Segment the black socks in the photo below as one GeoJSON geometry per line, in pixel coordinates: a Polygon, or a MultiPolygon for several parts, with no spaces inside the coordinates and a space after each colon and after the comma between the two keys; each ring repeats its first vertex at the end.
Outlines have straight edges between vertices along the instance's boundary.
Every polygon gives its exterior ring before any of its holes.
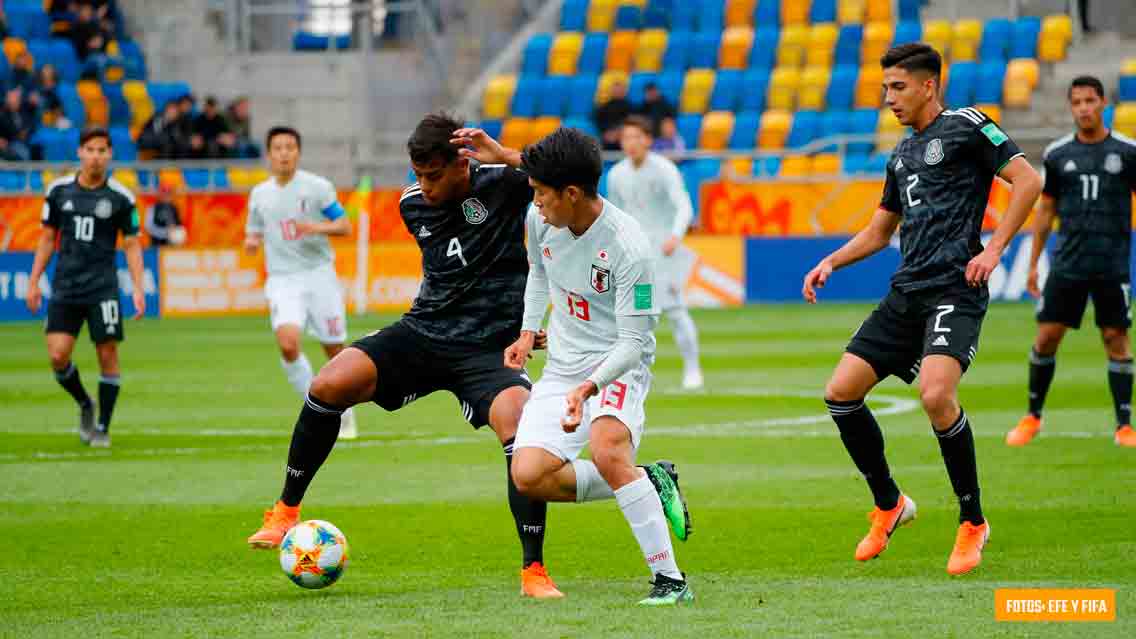
{"type": "Polygon", "coordinates": [[[99,401],[98,406],[98,418],[97,427],[99,431],[108,432],[115,405],[120,389],[120,375],[101,375],[98,390],[99,401]]]}
{"type": "Polygon", "coordinates": [[[1133,384],[1133,359],[1114,360],[1110,359],[1108,367],[1108,375],[1109,385],[1113,399],[1116,418],[1118,427],[1131,424],[1131,403],[1133,384]]]}
{"type": "Polygon", "coordinates": [[[1041,355],[1036,350],[1031,348],[1029,359],[1029,373],[1028,378],[1029,388],[1029,413],[1035,417],[1040,418],[1046,397],[1055,373],[1056,355],[1041,355]]]}
{"type": "Polygon", "coordinates": [[[884,452],[884,441],[882,433],[872,413],[862,399],[850,402],[826,401],[828,409],[840,432],[841,440],[858,469],[864,476],[872,492],[876,506],[884,510],[895,509],[900,492],[890,473],[884,452]]]}
{"type": "Polygon", "coordinates": [[[535,562],[543,563],[543,547],[548,503],[531,499],[519,492],[511,476],[511,464],[513,453],[514,438],[511,438],[502,444],[505,455],[508,481],[508,500],[522,547],[524,568],[535,562]]]}
{"type": "Polygon", "coordinates": [[[299,506],[315,474],[327,458],[335,444],[339,432],[341,416],[345,409],[333,407],[323,403],[309,394],[306,399],[294,429],[289,452],[284,487],[280,499],[286,506],[299,506]]]}
{"type": "Polygon", "coordinates": [[[70,394],[81,407],[88,407],[91,403],[91,399],[83,387],[78,370],[73,362],[69,362],[65,369],[54,371],[55,378],[60,385],[70,394]]]}
{"type": "Polygon", "coordinates": [[[981,508],[973,433],[965,413],[960,407],[960,415],[948,430],[935,432],[951,483],[960,505],[960,522],[967,521],[979,526],[985,522],[981,508]]]}

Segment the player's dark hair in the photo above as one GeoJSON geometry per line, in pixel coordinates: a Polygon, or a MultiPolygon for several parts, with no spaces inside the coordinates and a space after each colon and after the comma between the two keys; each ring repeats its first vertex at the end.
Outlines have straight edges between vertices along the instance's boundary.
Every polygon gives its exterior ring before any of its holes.
{"type": "Polygon", "coordinates": [[[942,56],[932,47],[924,43],[908,43],[895,46],[889,49],[880,59],[881,67],[885,69],[895,67],[911,72],[920,71],[925,71],[937,78],[941,77],[942,63],[942,56]]]}
{"type": "Polygon", "coordinates": [[[83,146],[88,142],[93,139],[101,138],[105,139],[107,146],[112,147],[112,142],[107,128],[95,126],[84,129],[80,136],[79,146],[83,146]]]}
{"type": "Polygon", "coordinates": [[[437,112],[426,115],[417,125],[407,141],[407,148],[410,159],[415,164],[426,165],[438,160],[447,165],[459,158],[458,147],[451,143],[454,132],[464,127],[462,121],[445,112],[437,112]]]}
{"type": "Polygon", "coordinates": [[[595,197],[598,192],[598,185],[602,172],[602,159],[599,144],[595,139],[577,129],[561,127],[541,140],[526,147],[521,154],[522,169],[534,179],[559,191],[569,186],[578,186],[588,197],[595,197]]]}
{"type": "Polygon", "coordinates": [[[622,124],[624,127],[631,126],[639,129],[645,134],[649,136],[654,136],[654,127],[652,122],[644,116],[640,115],[631,115],[624,119],[622,124]]]}
{"type": "Polygon", "coordinates": [[[288,135],[294,137],[298,149],[302,149],[302,141],[300,133],[294,127],[279,125],[270,128],[266,135],[266,140],[265,145],[266,149],[270,148],[274,138],[279,135],[288,135]]]}
{"type": "Polygon", "coordinates": [[[1099,97],[1104,98],[1105,94],[1104,87],[1101,81],[1095,76],[1083,75],[1073,79],[1070,85],[1068,92],[1067,97],[1071,98],[1073,89],[1077,87],[1088,87],[1094,89],[1099,97]]]}

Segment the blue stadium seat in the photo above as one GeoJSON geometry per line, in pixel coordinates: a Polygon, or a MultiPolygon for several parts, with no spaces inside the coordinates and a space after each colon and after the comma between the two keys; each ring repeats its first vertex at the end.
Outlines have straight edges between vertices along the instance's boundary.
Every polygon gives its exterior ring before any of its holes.
{"type": "Polygon", "coordinates": [[[571,31],[582,32],[586,30],[586,23],[588,4],[588,0],[565,0],[561,10],[560,31],[571,31]]]}
{"type": "Polygon", "coordinates": [[[570,93],[567,102],[565,116],[571,118],[589,118],[594,110],[594,98],[598,84],[598,75],[592,74],[581,74],[575,76],[571,76],[569,81],[570,93]]]}
{"type": "Polygon", "coordinates": [[[228,171],[225,169],[215,169],[212,173],[212,182],[215,189],[227,189],[231,188],[228,171]]]}
{"type": "Polygon", "coordinates": [[[54,64],[51,42],[49,38],[28,40],[26,44],[27,50],[32,56],[35,62],[35,66],[37,70],[46,64],[54,64]]]}
{"type": "Polygon", "coordinates": [[[766,157],[758,160],[754,163],[753,170],[754,175],[760,177],[775,177],[779,175],[781,164],[781,157],[766,157]]]}
{"type": "Polygon", "coordinates": [[[729,149],[734,150],[745,150],[754,148],[757,134],[760,124],[760,119],[761,113],[758,111],[744,111],[736,114],[734,126],[729,143],[729,149]]]}
{"type": "Polygon", "coordinates": [[[565,109],[565,104],[569,94],[569,83],[568,76],[548,76],[541,79],[537,86],[539,91],[536,107],[537,115],[562,117],[565,109]]]}
{"type": "Polygon", "coordinates": [[[755,9],[754,16],[754,25],[759,28],[768,26],[773,27],[777,27],[780,22],[780,0],[759,0],[755,9]]]}
{"type": "Polygon", "coordinates": [[[1112,128],[1113,124],[1115,108],[1115,104],[1109,104],[1105,106],[1104,111],[1102,115],[1104,125],[1109,128],[1112,128]]]}
{"type": "Polygon", "coordinates": [[[744,111],[751,111],[762,112],[765,108],[766,96],[771,75],[768,68],[752,68],[744,73],[742,83],[745,89],[741,97],[740,109],[744,111]]]}
{"type": "Polygon", "coordinates": [[[859,71],[858,66],[850,65],[840,65],[835,67],[832,73],[826,95],[826,104],[829,109],[851,109],[859,71]]]}
{"type": "Polygon", "coordinates": [[[670,0],[651,0],[647,3],[644,13],[643,24],[644,28],[656,28],[671,29],[671,24],[670,16],[673,9],[674,3],[670,0]]]}
{"type": "Polygon", "coordinates": [[[73,46],[68,40],[60,38],[53,38],[50,42],[52,60],[56,67],[61,80],[67,82],[77,82],[81,74],[81,66],[73,46]]]}
{"type": "Polygon", "coordinates": [[[803,147],[815,140],[820,135],[821,113],[814,111],[797,111],[794,116],[792,126],[785,144],[786,148],[795,149],[803,147]]]}
{"type": "Polygon", "coordinates": [[[861,56],[861,47],[864,29],[862,24],[844,24],[840,29],[834,52],[834,65],[846,64],[859,66],[861,56]]]}
{"type": "Polygon", "coordinates": [[[1119,79],[1119,100],[1123,102],[1128,101],[1136,101],[1136,75],[1122,75],[1119,79]]]}
{"type": "Polygon", "coordinates": [[[589,118],[570,118],[562,121],[562,126],[568,128],[575,128],[595,138],[599,138],[600,133],[594,122],[589,118]]]}
{"type": "Polygon", "coordinates": [[[721,160],[707,158],[688,161],[682,164],[680,168],[686,187],[696,211],[699,209],[700,187],[704,181],[717,178],[721,171],[721,160]]]}
{"type": "Polygon", "coordinates": [[[676,123],[678,132],[683,139],[687,149],[694,149],[698,148],[699,139],[701,128],[702,118],[702,114],[683,114],[678,116],[676,123]]]}
{"type": "Polygon", "coordinates": [[[651,72],[636,72],[631,75],[629,83],[628,94],[628,99],[634,107],[638,107],[642,105],[644,101],[645,89],[648,84],[657,83],[658,79],[658,74],[651,72]]]}
{"type": "Polygon", "coordinates": [[[1000,104],[1002,101],[1003,85],[1007,69],[1007,65],[1005,61],[980,62],[977,83],[975,90],[974,102],[982,104],[1000,104]]]}
{"type": "Polygon", "coordinates": [[[208,188],[210,180],[210,171],[207,169],[183,169],[183,176],[187,187],[192,190],[202,190],[208,188]]]}
{"type": "Polygon", "coordinates": [[[51,38],[51,20],[42,8],[19,6],[8,6],[6,17],[9,31],[11,35],[27,40],[51,38]]]}
{"type": "Polygon", "coordinates": [[[836,0],[813,0],[810,11],[809,19],[812,24],[836,22],[837,13],[836,0]]]}
{"type": "Polygon", "coordinates": [[[990,62],[1000,60],[1006,60],[1011,39],[1012,27],[1010,21],[1005,18],[994,18],[985,23],[979,51],[979,59],[984,62],[990,62]]]}
{"type": "Polygon", "coordinates": [[[716,68],[721,41],[721,31],[714,32],[707,31],[694,33],[692,45],[693,49],[689,63],[691,68],[716,68]]]}
{"type": "Polygon", "coordinates": [[[103,91],[108,101],[110,113],[110,125],[129,125],[131,118],[130,108],[124,97],[121,84],[115,83],[108,83],[103,85],[103,91]]]}
{"type": "MultiPolygon", "coordinates": [[[[320,51],[329,49],[331,45],[331,37],[327,35],[319,35],[304,31],[297,31],[293,37],[293,49],[299,51],[320,51]]],[[[335,49],[349,49],[351,45],[351,38],[349,34],[335,36],[335,49]]]]}
{"type": "Polygon", "coordinates": [[[734,111],[738,108],[742,94],[746,88],[743,84],[743,72],[739,70],[719,70],[716,75],[714,87],[711,96],[709,107],[711,111],[734,111]]]}
{"type": "Polygon", "coordinates": [[[698,24],[698,14],[702,9],[701,2],[681,1],[672,6],[671,17],[671,28],[676,31],[696,31],[698,24]]]}
{"type": "Polygon", "coordinates": [[[898,0],[898,20],[903,21],[913,21],[918,22],[920,19],[920,8],[924,0],[898,0]]]}
{"type": "MultiPolygon", "coordinates": [[[[877,128],[879,113],[876,109],[857,109],[852,112],[850,120],[848,133],[858,135],[874,134],[877,128]]],[[[871,152],[874,147],[874,142],[855,142],[847,145],[847,153],[858,153],[867,154],[871,152]]]]}
{"type": "Polygon", "coordinates": [[[137,148],[135,143],[130,134],[128,126],[117,125],[109,128],[110,137],[113,150],[114,158],[119,161],[132,162],[137,160],[137,148]]]}
{"type": "Polygon", "coordinates": [[[69,129],[57,129],[49,127],[41,127],[33,134],[31,142],[42,146],[44,150],[44,160],[51,162],[64,162],[77,160],[77,152],[79,141],[80,131],[79,127],[73,127],[69,129]]]}
{"type": "Polygon", "coordinates": [[[0,172],[0,191],[9,192],[17,192],[24,191],[27,186],[27,172],[16,170],[4,170],[0,172]]]}
{"type": "Polygon", "coordinates": [[[28,185],[30,190],[34,192],[43,192],[44,188],[43,177],[42,171],[34,170],[29,172],[28,179],[28,185]]]}
{"type": "Polygon", "coordinates": [[[893,45],[920,42],[922,38],[922,23],[917,21],[902,21],[897,24],[894,32],[893,45]]]}
{"type": "MultiPolygon", "coordinates": [[[[748,63],[750,68],[772,69],[775,65],[776,59],[776,53],[779,37],[779,31],[774,27],[762,27],[756,30],[753,45],[750,52],[748,63]]],[[[857,47],[856,54],[857,61],[859,58],[859,50],[857,47]]]]}
{"type": "Polygon", "coordinates": [[[616,11],[615,20],[615,30],[639,30],[642,26],[642,11],[637,5],[620,5],[616,11]]]}
{"type": "Polygon", "coordinates": [[[665,70],[658,75],[658,85],[661,93],[670,104],[678,106],[685,78],[682,72],[677,70],[665,70]]]}
{"type": "Polygon", "coordinates": [[[7,82],[10,75],[10,69],[8,61],[6,56],[0,54],[0,82],[5,83],[7,82]]]}
{"type": "Polygon", "coordinates": [[[552,35],[545,33],[539,33],[532,36],[526,44],[523,51],[521,73],[526,74],[545,75],[547,70],[547,61],[552,42],[552,35]]]}
{"type": "Polygon", "coordinates": [[[970,106],[974,103],[974,93],[978,72],[978,65],[973,62],[956,62],[950,67],[947,85],[944,96],[949,108],[960,108],[970,106]]]}
{"type": "Polygon", "coordinates": [[[1041,17],[1030,16],[1019,18],[1013,25],[1010,47],[1010,58],[1036,58],[1038,51],[1038,39],[1041,28],[1041,17]]]}
{"type": "Polygon", "coordinates": [[[693,35],[688,31],[672,31],[669,35],[667,46],[662,63],[664,70],[674,70],[685,71],[690,65],[690,61],[693,35]]]}
{"type": "Polygon", "coordinates": [[[848,153],[842,159],[842,172],[847,175],[861,174],[865,172],[867,168],[869,157],[868,153],[848,153]]]}
{"type": "MultiPolygon", "coordinates": [[[[830,110],[821,115],[819,126],[818,138],[829,138],[848,134],[851,130],[851,115],[850,111],[844,110],[830,110]]],[[[822,148],[819,152],[835,152],[840,149],[835,143],[822,148]]]]}
{"type": "Polygon", "coordinates": [[[704,0],[700,3],[694,2],[683,2],[679,4],[701,5],[697,11],[697,30],[701,32],[721,33],[725,27],[724,0],[704,0]]]}
{"type": "Polygon", "coordinates": [[[491,137],[499,140],[503,124],[501,120],[493,119],[491,120],[484,120],[480,123],[480,127],[491,137]]]}
{"type": "Polygon", "coordinates": [[[585,35],[577,67],[577,74],[599,74],[604,70],[606,53],[608,45],[608,33],[589,33],[585,35]]]}
{"type": "Polygon", "coordinates": [[[518,80],[512,100],[510,115],[517,117],[535,117],[537,113],[539,96],[542,86],[542,79],[539,75],[531,74],[522,74],[518,80]]]}
{"type": "Polygon", "coordinates": [[[868,159],[865,169],[866,173],[880,175],[886,173],[887,165],[890,159],[890,153],[873,153],[868,159]]]}
{"type": "Polygon", "coordinates": [[[62,106],[65,115],[70,121],[79,125],[86,122],[86,116],[85,109],[74,84],[62,83],[58,87],[58,93],[62,106]]]}
{"type": "Polygon", "coordinates": [[[120,53],[125,62],[126,78],[131,79],[144,80],[147,76],[147,71],[144,57],[141,50],[137,42],[130,40],[119,40],[118,43],[120,53]]]}

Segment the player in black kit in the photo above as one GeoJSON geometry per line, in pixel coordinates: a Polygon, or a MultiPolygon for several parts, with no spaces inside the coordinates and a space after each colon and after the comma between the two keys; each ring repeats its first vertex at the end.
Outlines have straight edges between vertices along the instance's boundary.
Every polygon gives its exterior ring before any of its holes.
{"type": "Polygon", "coordinates": [[[120,371],[117,346],[124,338],[115,255],[119,232],[124,236],[123,246],[133,286],[134,319],[140,318],[145,310],[142,251],[138,237],[139,223],[134,194],[106,173],[113,154],[106,129],[93,128],[82,132],[79,149],[80,171],[55,180],[47,188],[42,218],[43,230],[35,255],[27,299],[28,309],[38,313],[43,297],[39,284],[58,242],[58,255],[47,312],[46,339],[50,361],[57,380],[78,403],[80,410],[79,434],[82,441],[94,447],[110,447],[109,427],[120,387],[120,371]],[[77,368],[71,360],[76,338],[85,322],[95,347],[101,373],[98,393],[97,422],[95,404],[84,388],[77,368]]]}
{"type": "MultiPolygon", "coordinates": [[[[276,548],[287,530],[299,519],[299,505],[310,482],[336,442],[341,412],[357,403],[372,401],[391,412],[435,391],[446,390],[458,398],[463,416],[475,429],[490,424],[504,448],[508,471],[517,425],[532,384],[526,372],[506,367],[502,354],[520,330],[528,262],[524,242],[524,220],[533,195],[526,175],[510,167],[470,163],[478,154],[455,137],[463,123],[443,114],[430,114],[419,123],[408,142],[410,160],[418,182],[405,190],[400,201],[400,215],[422,251],[424,279],[412,307],[400,320],[353,343],[322,368],[313,381],[293,433],[282,496],[265,516],[264,526],[247,541],[255,548],[276,548]]],[[[522,594],[540,598],[562,597],[544,568],[542,556],[547,504],[521,495],[508,477],[509,501],[523,549],[522,594]]],[[[472,143],[499,147],[495,141],[483,135],[472,143]]]]}
{"type": "Polygon", "coordinates": [[[846,448],[871,489],[875,502],[869,534],[856,547],[856,560],[873,559],[886,549],[891,533],[916,517],[916,503],[901,492],[889,474],[881,429],[863,400],[871,389],[890,374],[910,383],[919,375],[921,402],[936,434],[951,483],[960,505],[960,525],[947,567],[949,574],[964,574],[977,566],[990,531],[980,507],[973,434],[956,394],[961,377],[974,358],[989,296],[986,284],[1007,245],[1027,217],[1041,189],[1041,179],[1011,139],[989,118],[973,108],[946,111],[940,100],[941,56],[926,44],[902,44],[883,56],[885,102],[902,124],[913,127],[913,134],[899,143],[889,160],[882,202],[867,227],[805,275],[802,293],[808,302],[816,303],[816,288],[823,286],[833,271],[863,259],[887,247],[894,232],[900,228],[902,261],[891,282],[891,290],[853,337],[826,388],[824,397],[846,448]],[[980,229],[993,179],[997,174],[1013,186],[1009,208],[987,247],[980,245],[980,229]]]}
{"type": "Polygon", "coordinates": [[[1115,444],[1136,448],[1136,434],[1131,425],[1131,402],[1133,382],[1133,361],[1128,334],[1130,323],[1130,262],[1132,194],[1136,187],[1136,141],[1105,128],[1102,115],[1106,102],[1102,83],[1096,77],[1084,76],[1074,79],[1067,94],[1077,130],[1051,144],[1044,153],[1045,187],[1035,220],[1028,289],[1039,300],[1037,312],[1038,332],[1029,360],[1029,407],[1027,415],[1005,436],[1009,446],[1024,446],[1040,431],[1042,410],[1055,370],[1057,350],[1068,328],[1079,329],[1090,295],[1108,359],[1108,379],[1116,416],[1115,444]],[[1038,288],[1038,263],[1056,216],[1062,220],[1044,292],[1038,288]]]}

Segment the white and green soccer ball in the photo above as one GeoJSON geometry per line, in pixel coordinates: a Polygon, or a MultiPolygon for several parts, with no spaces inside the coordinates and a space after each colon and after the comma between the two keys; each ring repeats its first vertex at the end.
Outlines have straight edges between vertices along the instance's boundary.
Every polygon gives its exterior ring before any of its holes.
{"type": "Polygon", "coordinates": [[[297,524],[287,532],[281,544],[279,557],[282,570],[295,584],[308,589],[322,589],[335,583],[342,575],[348,563],[348,547],[346,539],[342,532],[331,523],[320,520],[308,520],[297,524]]]}

